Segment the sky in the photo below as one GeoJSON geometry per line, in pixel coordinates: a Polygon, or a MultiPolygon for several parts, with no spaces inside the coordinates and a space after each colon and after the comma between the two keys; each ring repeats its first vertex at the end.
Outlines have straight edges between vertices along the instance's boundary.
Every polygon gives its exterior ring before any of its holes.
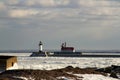
{"type": "Polygon", "coordinates": [[[62,42],[67,42],[67,46],[72,46],[79,50],[83,49],[94,50],[112,50],[120,50],[120,1],[118,0],[0,0],[0,50],[12,50],[33,49],[37,49],[38,47],[39,41],[43,41],[43,48],[46,49],[60,49],[60,46],[62,42]]]}

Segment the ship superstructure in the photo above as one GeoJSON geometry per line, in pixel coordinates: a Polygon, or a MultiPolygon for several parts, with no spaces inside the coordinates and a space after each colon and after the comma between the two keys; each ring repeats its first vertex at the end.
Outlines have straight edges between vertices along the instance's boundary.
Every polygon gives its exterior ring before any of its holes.
{"type": "Polygon", "coordinates": [[[64,42],[63,44],[62,42],[61,48],[61,52],[75,52],[75,48],[73,47],[68,47],[66,46],[66,42],[64,42]]]}

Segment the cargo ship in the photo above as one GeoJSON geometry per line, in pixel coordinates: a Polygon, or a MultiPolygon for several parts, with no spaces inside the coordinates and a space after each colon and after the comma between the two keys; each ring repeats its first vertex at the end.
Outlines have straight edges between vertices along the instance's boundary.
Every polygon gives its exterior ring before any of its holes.
{"type": "Polygon", "coordinates": [[[84,54],[84,53],[79,51],[75,51],[75,48],[74,47],[70,47],[66,45],[66,42],[62,43],[61,48],[61,50],[59,51],[52,51],[54,52],[47,51],[43,51],[43,44],[40,40],[39,45],[39,51],[38,52],[34,52],[29,56],[32,57],[120,57],[120,55],[112,54],[107,53],[109,54],[97,54],[99,53],[93,54],[89,54],[89,52],[86,53],[88,54],[84,54]]]}

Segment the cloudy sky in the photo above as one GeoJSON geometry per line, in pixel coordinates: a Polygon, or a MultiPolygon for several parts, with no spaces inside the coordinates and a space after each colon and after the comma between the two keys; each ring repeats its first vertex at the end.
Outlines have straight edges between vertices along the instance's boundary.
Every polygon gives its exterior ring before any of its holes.
{"type": "Polygon", "coordinates": [[[38,44],[40,40],[44,43],[44,48],[47,49],[59,49],[62,42],[67,42],[69,46],[73,46],[77,49],[87,49],[91,50],[98,49],[96,50],[103,49],[109,49],[107,50],[114,49],[120,49],[120,1],[118,0],[0,0],[0,50],[13,50],[18,49],[16,50],[27,49],[36,49],[38,48],[38,44]]]}

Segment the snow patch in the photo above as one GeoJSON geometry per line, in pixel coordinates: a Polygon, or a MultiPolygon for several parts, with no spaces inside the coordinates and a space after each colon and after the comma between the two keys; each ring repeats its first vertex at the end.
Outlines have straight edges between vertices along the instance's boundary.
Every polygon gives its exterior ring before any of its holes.
{"type": "Polygon", "coordinates": [[[26,80],[36,80],[34,78],[30,77],[29,78],[23,77],[14,76],[14,78],[26,80]]]}
{"type": "Polygon", "coordinates": [[[59,76],[61,77],[57,77],[57,79],[67,80],[69,79],[63,76],[59,76]]]}
{"type": "Polygon", "coordinates": [[[76,76],[80,76],[81,77],[82,75],[83,79],[81,80],[120,80],[118,79],[117,79],[105,76],[96,74],[75,74],[76,76]]]}

